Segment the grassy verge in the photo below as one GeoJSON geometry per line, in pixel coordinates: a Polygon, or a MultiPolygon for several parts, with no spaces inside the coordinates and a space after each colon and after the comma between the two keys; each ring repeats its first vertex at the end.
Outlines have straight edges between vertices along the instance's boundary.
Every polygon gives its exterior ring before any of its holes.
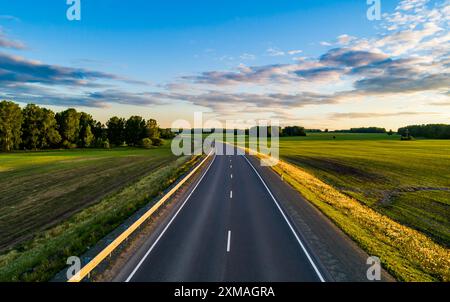
{"type": "Polygon", "coordinates": [[[450,281],[450,250],[439,245],[423,234],[399,223],[344,194],[298,167],[281,160],[278,165],[273,168],[278,174],[283,175],[284,179],[325,214],[364,249],[371,255],[378,256],[387,270],[400,281],[450,281]]]}
{"type": "Polygon", "coordinates": [[[104,197],[100,202],[86,208],[55,226],[43,232],[32,239],[5,253],[0,256],[0,281],[47,281],[65,266],[66,258],[73,255],[81,255],[91,246],[118,226],[133,213],[158,195],[191,167],[195,164],[197,158],[181,157],[164,165],[143,177],[135,183],[114,194],[104,197]]]}

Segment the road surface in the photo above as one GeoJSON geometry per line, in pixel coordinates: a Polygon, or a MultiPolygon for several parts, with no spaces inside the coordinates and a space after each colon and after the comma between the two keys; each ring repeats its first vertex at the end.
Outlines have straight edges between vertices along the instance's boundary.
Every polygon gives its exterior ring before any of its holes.
{"type": "Polygon", "coordinates": [[[301,198],[271,172],[270,177],[264,175],[257,166],[258,161],[247,156],[237,155],[216,155],[194,186],[157,233],[149,241],[124,267],[115,281],[140,282],[295,282],[356,281],[364,280],[364,269],[366,255],[338,230],[322,215],[307,203],[297,210],[306,220],[310,220],[309,227],[302,227],[301,219],[292,219],[279,199],[294,198],[301,198]],[[319,237],[318,242],[303,239],[305,235],[309,238],[319,237]],[[305,234],[299,234],[299,227],[304,228],[305,234]],[[290,194],[295,197],[285,197],[290,194]]]}

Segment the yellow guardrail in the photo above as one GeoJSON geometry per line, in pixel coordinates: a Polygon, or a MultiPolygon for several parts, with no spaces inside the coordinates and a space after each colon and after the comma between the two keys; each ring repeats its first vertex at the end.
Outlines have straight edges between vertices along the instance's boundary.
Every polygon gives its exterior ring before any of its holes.
{"type": "Polygon", "coordinates": [[[80,282],[87,276],[106,258],[111,255],[118,246],[124,241],[150,217],[189,179],[190,179],[195,172],[202,166],[213,153],[212,150],[203,161],[198,165],[185,177],[165,195],[150,209],[144,214],[126,230],[121,234],[110,244],[104,249],[94,258],[87,264],[76,274],[67,281],[69,282],[80,282]]]}

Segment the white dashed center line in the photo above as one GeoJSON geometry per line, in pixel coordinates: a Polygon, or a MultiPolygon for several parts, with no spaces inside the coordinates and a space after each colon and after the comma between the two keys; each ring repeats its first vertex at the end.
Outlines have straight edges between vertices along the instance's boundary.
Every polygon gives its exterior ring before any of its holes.
{"type": "Polygon", "coordinates": [[[233,197],[233,191],[230,191],[230,199],[234,198],[233,197]]]}
{"type": "Polygon", "coordinates": [[[231,230],[228,231],[227,247],[227,252],[230,252],[231,248],[231,230]]]}

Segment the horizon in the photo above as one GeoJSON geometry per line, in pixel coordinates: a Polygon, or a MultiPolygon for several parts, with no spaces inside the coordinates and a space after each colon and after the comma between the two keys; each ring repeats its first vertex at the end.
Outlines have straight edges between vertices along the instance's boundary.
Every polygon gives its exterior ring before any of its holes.
{"type": "Polygon", "coordinates": [[[445,123],[450,120],[449,65],[450,35],[448,29],[450,6],[448,0],[381,0],[381,20],[368,20],[366,1],[355,0],[346,2],[318,0],[264,2],[248,1],[244,4],[234,0],[219,4],[206,1],[181,2],[136,1],[131,6],[122,1],[81,1],[81,21],[68,21],[66,1],[43,0],[30,11],[28,1],[2,1],[0,5],[0,99],[11,100],[23,106],[30,102],[58,112],[70,107],[88,113],[103,123],[111,116],[127,117],[135,115],[156,119],[163,128],[170,128],[173,121],[183,119],[193,122],[194,112],[203,112],[206,119],[230,120],[279,119],[281,125],[297,125],[310,129],[335,130],[374,126],[394,130],[408,125],[445,123]]]}

